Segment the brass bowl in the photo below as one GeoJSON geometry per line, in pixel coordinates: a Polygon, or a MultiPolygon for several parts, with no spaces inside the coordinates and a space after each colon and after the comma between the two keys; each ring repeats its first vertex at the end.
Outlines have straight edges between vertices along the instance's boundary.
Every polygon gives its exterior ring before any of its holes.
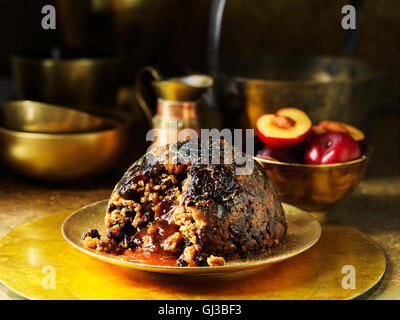
{"type": "Polygon", "coordinates": [[[255,157],[253,158],[262,165],[273,182],[282,201],[293,205],[307,211],[323,211],[334,204],[339,202],[347,196],[351,194],[363,177],[365,173],[372,151],[372,147],[367,147],[365,154],[362,158],[353,161],[341,163],[322,165],[313,165],[279,162],[255,157]]]}
{"type": "Polygon", "coordinates": [[[11,63],[14,82],[18,99],[26,99],[64,105],[95,106],[113,106],[117,95],[119,71],[119,58],[115,52],[106,50],[83,48],[70,48],[54,47],[49,49],[23,50],[12,55],[11,63]]]}
{"type": "Polygon", "coordinates": [[[91,131],[105,127],[107,121],[99,117],[86,112],[49,104],[27,100],[16,100],[3,102],[1,109],[1,125],[8,129],[15,130],[19,130],[31,132],[53,133],[58,132],[74,132],[91,131]]]}
{"type": "Polygon", "coordinates": [[[20,174],[34,179],[51,181],[72,180],[97,174],[111,169],[122,157],[126,148],[129,137],[130,119],[125,113],[112,111],[112,117],[118,121],[119,125],[112,128],[92,132],[74,133],[37,133],[12,130],[0,127],[0,153],[5,164],[20,174]]]}

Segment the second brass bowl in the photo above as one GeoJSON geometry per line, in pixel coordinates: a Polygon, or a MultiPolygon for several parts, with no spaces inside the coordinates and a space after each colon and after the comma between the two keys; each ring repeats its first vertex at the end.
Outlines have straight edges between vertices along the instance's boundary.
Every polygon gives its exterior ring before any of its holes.
{"type": "Polygon", "coordinates": [[[106,121],[99,117],[89,113],[78,110],[40,102],[28,100],[15,100],[4,102],[1,107],[1,125],[8,129],[32,132],[50,133],[63,132],[79,132],[97,130],[106,127],[106,121]]]}
{"type": "Polygon", "coordinates": [[[113,112],[113,116],[120,125],[111,128],[92,132],[72,133],[40,133],[12,130],[0,127],[0,153],[5,164],[19,174],[39,180],[54,181],[72,180],[98,174],[112,168],[122,157],[126,149],[129,137],[130,119],[125,113],[113,112]]]}
{"type": "Polygon", "coordinates": [[[268,160],[257,157],[254,158],[262,165],[273,182],[282,201],[293,205],[308,211],[322,211],[334,204],[342,200],[352,192],[360,182],[364,175],[372,152],[372,148],[368,147],[363,158],[348,162],[324,165],[312,165],[292,163],[287,163],[268,160]]]}

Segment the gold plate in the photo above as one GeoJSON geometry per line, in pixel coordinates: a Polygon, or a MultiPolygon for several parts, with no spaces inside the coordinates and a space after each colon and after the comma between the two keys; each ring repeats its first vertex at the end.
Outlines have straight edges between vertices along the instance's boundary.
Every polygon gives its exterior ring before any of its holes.
{"type": "Polygon", "coordinates": [[[313,246],[319,240],[321,233],[321,227],[316,219],[306,212],[292,206],[284,204],[285,215],[288,225],[288,231],[283,241],[277,246],[272,248],[268,254],[256,259],[252,259],[240,260],[229,262],[224,266],[210,267],[184,267],[162,266],[128,262],[123,255],[116,256],[111,254],[101,253],[94,250],[85,248],[82,243],[81,238],[82,234],[93,229],[97,229],[101,235],[105,235],[104,219],[108,200],[103,200],[87,206],[71,214],[65,221],[62,226],[62,233],[65,239],[74,247],[89,255],[106,262],[122,266],[148,271],[162,273],[183,274],[209,274],[247,270],[265,266],[274,263],[282,261],[295,256],[303,252],[313,246]]]}
{"type": "Polygon", "coordinates": [[[33,221],[16,228],[0,239],[0,279],[2,283],[21,296],[31,299],[163,299],[228,299],[232,300],[251,299],[349,299],[357,297],[375,287],[384,274],[386,265],[385,255],[381,248],[366,235],[352,227],[335,223],[328,220],[322,221],[322,234],[318,242],[307,251],[283,262],[269,265],[263,268],[214,276],[182,276],[141,271],[130,268],[113,265],[96,259],[75,249],[64,240],[60,231],[62,223],[72,211],[56,213],[33,221]],[[343,267],[351,265],[355,269],[356,285],[354,289],[343,288],[342,283],[346,274],[342,273],[343,267]]]}

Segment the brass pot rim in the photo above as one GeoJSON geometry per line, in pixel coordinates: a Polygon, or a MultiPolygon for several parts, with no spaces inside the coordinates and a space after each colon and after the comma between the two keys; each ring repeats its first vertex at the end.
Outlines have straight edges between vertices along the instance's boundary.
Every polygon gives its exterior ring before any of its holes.
{"type": "Polygon", "coordinates": [[[35,58],[27,56],[14,54],[11,59],[22,61],[20,62],[30,63],[49,66],[52,65],[60,65],[64,64],[65,65],[74,63],[75,64],[91,64],[91,65],[99,63],[103,63],[107,62],[110,63],[114,63],[119,60],[119,56],[109,57],[95,57],[91,58],[87,57],[77,58],[64,58],[60,59],[48,58],[35,58]]]}
{"type": "Polygon", "coordinates": [[[66,105],[63,105],[46,102],[39,101],[27,99],[13,99],[11,100],[7,100],[1,103],[1,106],[12,105],[24,105],[28,104],[33,105],[42,106],[55,109],[60,110],[67,112],[73,112],[79,114],[85,115],[92,116],[96,117],[96,115],[91,114],[88,112],[84,110],[76,109],[66,105]]]}
{"type": "MultiPolygon", "coordinates": [[[[119,124],[111,127],[102,128],[95,130],[91,131],[73,132],[33,132],[6,128],[0,125],[0,132],[7,134],[9,136],[24,138],[54,139],[57,138],[81,138],[85,137],[86,138],[91,135],[108,134],[106,133],[121,131],[119,130],[124,130],[130,126],[133,122],[133,118],[126,113],[120,110],[106,111],[108,110],[101,110],[104,112],[104,116],[114,117],[119,124]]],[[[94,110],[87,110],[83,109],[76,111],[89,112],[94,110]]],[[[103,113],[98,110],[99,114],[93,114],[96,115],[100,115],[103,113]]],[[[17,101],[32,101],[30,100],[14,100],[17,101]]],[[[63,109],[65,107],[59,106],[63,109]]]]}
{"type": "MultiPolygon", "coordinates": [[[[275,59],[278,61],[282,61],[279,59],[286,59],[315,60],[323,60],[342,61],[350,64],[363,66],[363,68],[369,69],[369,73],[353,79],[336,79],[327,81],[315,80],[306,80],[274,79],[263,78],[258,76],[253,77],[249,76],[242,76],[231,74],[227,74],[232,78],[241,83],[251,83],[261,85],[269,85],[273,84],[280,85],[284,84],[289,85],[299,85],[297,84],[312,86],[316,86],[338,84],[342,83],[346,84],[351,83],[360,83],[364,82],[375,81],[378,79],[382,79],[388,74],[383,69],[369,64],[361,60],[348,57],[344,57],[328,55],[311,55],[309,56],[303,56],[299,57],[295,56],[266,56],[270,59],[275,59]]],[[[257,57],[257,59],[263,58],[265,57],[257,57]]]]}
{"type": "Polygon", "coordinates": [[[289,167],[312,168],[324,168],[341,167],[350,166],[368,161],[371,157],[372,151],[373,151],[373,147],[369,145],[368,144],[365,148],[365,153],[361,158],[346,162],[327,164],[316,165],[296,163],[291,163],[276,161],[269,160],[254,156],[253,158],[257,161],[259,162],[268,164],[273,165],[289,167]]]}
{"type": "Polygon", "coordinates": [[[103,129],[85,132],[55,132],[49,133],[33,132],[14,130],[6,128],[0,126],[0,132],[9,135],[7,136],[12,136],[22,138],[26,138],[30,139],[34,138],[45,139],[54,139],[77,138],[87,138],[91,135],[95,135],[106,134],[112,132],[116,132],[127,128],[128,124],[120,125],[110,128],[103,129]]]}
{"type": "Polygon", "coordinates": [[[328,86],[334,84],[341,84],[360,83],[364,82],[375,81],[378,79],[382,79],[386,76],[384,72],[378,72],[375,74],[367,77],[367,76],[361,78],[355,79],[345,79],[324,81],[312,80],[280,80],[268,79],[256,78],[237,76],[232,77],[237,81],[243,83],[252,83],[258,85],[272,85],[270,84],[281,85],[283,84],[288,85],[298,85],[300,84],[304,86],[328,86]]]}
{"type": "Polygon", "coordinates": [[[55,64],[80,63],[96,63],[113,62],[118,61],[121,57],[119,51],[108,49],[102,49],[89,47],[67,46],[54,46],[49,48],[24,48],[11,54],[11,59],[19,60],[23,62],[27,62],[39,64],[44,64],[48,65],[55,64]],[[47,55],[52,49],[57,49],[61,52],[65,52],[73,56],[62,56],[59,58],[53,58],[47,55]],[[80,53],[80,50],[87,50],[87,52],[80,53]],[[76,54],[76,56],[72,55],[76,54]]]}

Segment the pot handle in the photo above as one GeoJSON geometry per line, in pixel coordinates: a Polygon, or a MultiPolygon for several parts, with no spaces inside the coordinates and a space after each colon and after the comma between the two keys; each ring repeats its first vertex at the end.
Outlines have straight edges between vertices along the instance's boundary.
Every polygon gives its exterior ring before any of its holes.
{"type": "MultiPolygon", "coordinates": [[[[218,100],[218,98],[221,93],[220,89],[221,87],[221,81],[225,76],[221,73],[219,60],[220,40],[222,21],[224,9],[226,4],[226,0],[213,0],[211,6],[209,21],[208,40],[207,54],[209,73],[215,80],[213,88],[213,98],[218,100]]],[[[362,8],[363,0],[351,0],[351,5],[353,5],[356,11],[356,29],[352,29],[346,30],[346,34],[344,46],[342,51],[342,55],[347,56],[351,56],[354,54],[360,34],[362,8]]]]}
{"type": "Polygon", "coordinates": [[[222,21],[226,0],[212,0],[209,21],[208,39],[207,50],[207,57],[208,63],[209,73],[212,77],[214,79],[214,83],[212,87],[212,94],[213,104],[218,105],[217,103],[220,102],[223,94],[222,83],[222,78],[225,76],[221,73],[219,59],[220,44],[220,40],[222,21]]]}
{"type": "Polygon", "coordinates": [[[342,55],[345,56],[352,56],[354,55],[359,38],[362,18],[362,12],[363,0],[351,0],[351,5],[354,6],[356,13],[356,27],[357,28],[353,29],[346,30],[344,46],[343,45],[342,55]]]}
{"type": "Polygon", "coordinates": [[[161,80],[162,77],[160,71],[154,67],[150,66],[145,66],[140,68],[136,75],[135,80],[135,93],[137,101],[143,112],[151,127],[153,126],[152,121],[153,116],[152,105],[150,97],[150,92],[148,84],[148,80],[144,81],[145,76],[149,77],[152,81],[156,81],[161,80]]]}

